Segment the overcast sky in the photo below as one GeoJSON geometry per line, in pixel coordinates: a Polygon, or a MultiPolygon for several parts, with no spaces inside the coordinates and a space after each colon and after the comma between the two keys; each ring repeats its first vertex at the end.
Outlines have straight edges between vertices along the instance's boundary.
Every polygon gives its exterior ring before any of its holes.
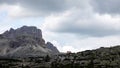
{"type": "Polygon", "coordinates": [[[43,36],[46,41],[50,41],[51,42],[62,52],[70,51],[75,52],[91,49],[95,49],[101,47],[108,47],[113,46],[120,45],[120,0],[0,0],[0,33],[2,33],[12,27],[13,28],[18,28],[24,25],[32,26],[36,26],[37,27],[43,31],[43,36]]]}

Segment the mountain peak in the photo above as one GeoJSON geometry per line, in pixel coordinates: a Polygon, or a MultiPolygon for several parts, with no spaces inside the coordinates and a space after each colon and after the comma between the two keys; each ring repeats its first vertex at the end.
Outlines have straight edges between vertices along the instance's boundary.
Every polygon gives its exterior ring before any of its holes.
{"type": "Polygon", "coordinates": [[[39,29],[33,26],[23,26],[23,27],[16,29],[11,28],[9,31],[7,31],[0,35],[1,39],[0,37],[0,55],[13,56],[21,57],[24,56],[31,56],[29,55],[33,56],[37,56],[44,55],[54,54],[55,52],[55,55],[57,51],[58,54],[58,51],[56,47],[54,46],[53,45],[53,44],[49,42],[50,43],[45,44],[45,41],[42,37],[42,31],[39,29]],[[3,46],[1,45],[6,44],[3,46]],[[55,51],[56,49],[56,52],[55,51]]]}
{"type": "Polygon", "coordinates": [[[24,26],[15,30],[12,28],[8,31],[6,31],[3,35],[9,38],[13,38],[18,36],[21,35],[29,35],[35,37],[42,38],[42,31],[41,30],[36,28],[37,27],[31,26],[24,26]]]}

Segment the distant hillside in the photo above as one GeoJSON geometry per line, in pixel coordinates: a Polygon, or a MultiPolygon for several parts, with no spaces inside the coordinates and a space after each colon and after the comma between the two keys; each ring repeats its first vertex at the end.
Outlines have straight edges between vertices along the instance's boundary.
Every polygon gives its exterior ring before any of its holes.
{"type": "Polygon", "coordinates": [[[7,31],[0,35],[0,56],[13,57],[21,57],[36,56],[40,56],[51,55],[59,53],[59,52],[56,47],[53,46],[53,44],[49,45],[47,44],[49,43],[45,43],[45,41],[42,37],[42,32],[41,30],[36,28],[37,27],[31,26],[23,26],[23,27],[16,29],[11,28],[9,31],[7,31]]]}
{"type": "Polygon", "coordinates": [[[110,47],[104,48],[106,47],[102,47],[98,49],[92,50],[88,50],[76,53],[74,53],[60,54],[58,57],[57,55],[58,59],[57,57],[56,60],[52,63],[53,65],[52,64],[53,68],[57,67],[54,65],[57,65],[61,68],[72,68],[70,67],[79,68],[120,68],[120,46],[118,45],[119,46],[110,47]]]}

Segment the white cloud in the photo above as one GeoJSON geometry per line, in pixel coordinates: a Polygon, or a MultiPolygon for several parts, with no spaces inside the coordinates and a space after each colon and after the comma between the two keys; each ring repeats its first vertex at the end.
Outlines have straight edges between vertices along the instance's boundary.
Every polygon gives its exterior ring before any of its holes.
{"type": "Polygon", "coordinates": [[[22,17],[20,16],[24,15],[23,8],[18,5],[12,5],[2,4],[4,5],[0,5],[0,11],[2,11],[6,12],[8,17],[12,18],[13,16],[13,18],[18,17],[22,17]]]}
{"type": "Polygon", "coordinates": [[[82,39],[78,38],[74,38],[72,41],[68,41],[73,43],[69,43],[66,45],[70,45],[75,46],[73,47],[79,49],[79,51],[87,50],[92,49],[96,49],[100,47],[108,47],[113,46],[120,45],[120,36],[109,36],[107,37],[95,37],[97,38],[93,37],[90,37],[82,39]]]}
{"type": "Polygon", "coordinates": [[[91,36],[103,36],[112,35],[116,35],[120,34],[120,16],[112,16],[108,14],[103,15],[97,14],[99,13],[94,13],[91,9],[87,10],[82,10],[75,8],[74,8],[70,10],[65,12],[60,15],[52,15],[45,18],[45,22],[43,23],[44,25],[42,26],[46,29],[48,29],[52,31],[64,33],[73,33],[86,35],[91,36]]]}
{"type": "Polygon", "coordinates": [[[72,52],[79,52],[80,50],[76,48],[73,47],[75,46],[63,46],[62,49],[63,52],[71,51],[72,52]]]}
{"type": "Polygon", "coordinates": [[[61,45],[58,41],[54,40],[50,42],[54,43],[52,44],[55,45],[57,47],[60,52],[68,52],[66,51],[76,52],[80,51],[78,47],[78,49],[76,48],[73,47],[75,46],[67,45],[61,45]]]}
{"type": "Polygon", "coordinates": [[[62,51],[66,51],[65,52],[69,50],[70,51],[76,52],[81,51],[95,49],[102,47],[108,47],[113,46],[120,45],[120,36],[109,36],[109,37],[95,38],[91,37],[82,39],[81,38],[77,39],[79,38],[73,38],[73,39],[69,41],[69,38],[67,41],[63,46],[63,47],[62,51]],[[67,46],[64,46],[66,45],[67,45],[67,46]],[[68,46],[68,50],[67,47],[68,46]]]}

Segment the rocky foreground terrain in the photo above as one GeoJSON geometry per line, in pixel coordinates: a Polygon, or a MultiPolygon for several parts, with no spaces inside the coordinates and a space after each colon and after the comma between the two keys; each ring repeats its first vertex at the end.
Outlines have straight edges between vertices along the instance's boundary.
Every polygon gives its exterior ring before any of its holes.
{"type": "Polygon", "coordinates": [[[102,47],[98,49],[94,50],[88,50],[76,53],[60,53],[56,55],[53,56],[55,57],[50,57],[49,55],[36,57],[20,58],[1,58],[0,61],[0,67],[3,68],[120,68],[120,46],[114,46],[116,47],[112,47],[106,48],[102,47]]]}
{"type": "Polygon", "coordinates": [[[120,68],[120,47],[119,45],[117,46],[106,48],[102,47],[98,49],[92,50],[88,50],[76,53],[75,53],[59,54],[55,60],[55,61],[52,62],[52,68],[120,68]]]}
{"type": "Polygon", "coordinates": [[[0,35],[0,68],[120,68],[120,46],[108,47],[107,48],[103,47],[102,47],[98,49],[92,50],[88,50],[76,53],[59,53],[59,52],[55,46],[50,42],[46,42],[45,44],[45,40],[42,37],[42,32],[41,30],[36,28],[37,27],[29,26],[23,26],[23,27],[16,29],[12,29],[12,28],[8,31],[7,31],[0,35]]]}

